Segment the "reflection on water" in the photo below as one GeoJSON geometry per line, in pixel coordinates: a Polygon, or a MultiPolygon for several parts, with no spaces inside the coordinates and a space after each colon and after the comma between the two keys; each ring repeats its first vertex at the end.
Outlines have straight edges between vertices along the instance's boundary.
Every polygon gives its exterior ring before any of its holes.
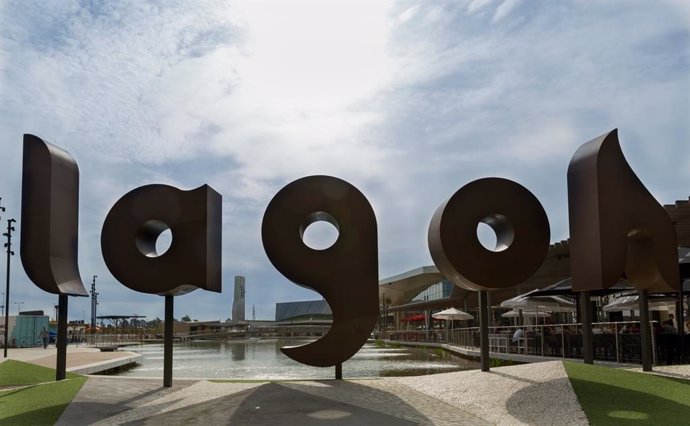
{"type": "Polygon", "coordinates": [[[231,351],[233,361],[243,361],[245,358],[247,344],[234,344],[228,345],[222,342],[221,347],[226,348],[224,347],[229,346],[231,351]]]}
{"type": "MultiPolygon", "coordinates": [[[[335,370],[331,367],[322,368],[303,365],[289,358],[280,351],[280,347],[308,343],[310,340],[284,339],[259,339],[251,340],[220,342],[198,342],[178,343],[174,344],[174,377],[181,378],[271,379],[316,379],[333,378],[335,370]]],[[[366,344],[356,355],[343,364],[343,376],[347,378],[364,377],[404,376],[456,371],[479,368],[477,363],[452,356],[440,349],[392,348],[388,347],[380,348],[372,344],[366,344]]],[[[163,344],[149,344],[125,348],[130,351],[142,354],[143,358],[139,366],[119,374],[126,375],[152,377],[162,377],[163,363],[163,344]]]]}

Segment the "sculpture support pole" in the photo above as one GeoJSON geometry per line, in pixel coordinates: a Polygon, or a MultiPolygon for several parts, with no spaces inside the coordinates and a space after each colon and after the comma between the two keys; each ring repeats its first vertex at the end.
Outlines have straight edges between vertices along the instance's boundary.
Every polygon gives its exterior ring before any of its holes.
{"type": "Polygon", "coordinates": [[[683,281],[683,277],[681,277],[680,288],[678,295],[678,300],[676,303],[676,313],[677,323],[676,321],[677,328],[680,338],[680,352],[678,355],[677,359],[680,363],[684,363],[686,355],[685,332],[685,326],[684,307],[683,309],[684,302],[683,281]]]}
{"type": "Polygon", "coordinates": [[[57,356],[56,365],[56,381],[64,380],[66,376],[66,360],[67,338],[68,295],[59,294],[58,303],[58,327],[56,339],[57,356]]]}
{"type": "Polygon", "coordinates": [[[6,290],[5,294],[5,298],[4,305],[5,303],[4,328],[4,358],[8,358],[8,339],[9,331],[8,327],[9,323],[9,308],[10,294],[9,275],[10,255],[8,251],[7,273],[6,290]]]}
{"type": "Polygon", "coordinates": [[[173,368],[173,336],[174,296],[166,295],[165,298],[165,311],[164,334],[164,376],[163,383],[164,387],[172,387],[173,368]]]}
{"type": "Polygon", "coordinates": [[[486,372],[490,371],[489,345],[488,330],[489,324],[488,299],[488,295],[487,291],[483,290],[479,292],[480,323],[480,353],[481,371],[486,372]]]}
{"type": "Polygon", "coordinates": [[[592,321],[591,298],[589,291],[582,291],[580,298],[580,309],[582,329],[582,347],[583,359],[585,364],[593,364],[593,350],[592,321]]]}
{"type": "Polygon", "coordinates": [[[335,379],[338,380],[342,380],[342,363],[339,363],[335,365],[335,379]]]}
{"type": "Polygon", "coordinates": [[[652,371],[652,364],[650,348],[651,335],[649,314],[648,293],[646,290],[640,290],[639,293],[640,326],[641,359],[643,371],[652,371]]]}

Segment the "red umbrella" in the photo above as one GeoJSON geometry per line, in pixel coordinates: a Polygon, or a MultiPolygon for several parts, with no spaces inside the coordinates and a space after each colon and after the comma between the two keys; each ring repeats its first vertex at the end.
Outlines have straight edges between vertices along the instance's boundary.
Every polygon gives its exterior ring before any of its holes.
{"type": "Polygon", "coordinates": [[[409,316],[402,319],[400,320],[404,322],[413,321],[424,321],[426,317],[425,316],[424,314],[417,314],[415,315],[409,316]]]}

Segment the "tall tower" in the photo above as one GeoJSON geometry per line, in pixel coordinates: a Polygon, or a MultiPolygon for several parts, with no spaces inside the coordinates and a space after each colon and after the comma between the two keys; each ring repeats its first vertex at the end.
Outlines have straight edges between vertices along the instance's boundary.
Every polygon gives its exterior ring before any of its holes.
{"type": "Polygon", "coordinates": [[[245,277],[241,276],[235,276],[234,291],[234,296],[232,308],[232,321],[234,322],[245,321],[245,277]]]}

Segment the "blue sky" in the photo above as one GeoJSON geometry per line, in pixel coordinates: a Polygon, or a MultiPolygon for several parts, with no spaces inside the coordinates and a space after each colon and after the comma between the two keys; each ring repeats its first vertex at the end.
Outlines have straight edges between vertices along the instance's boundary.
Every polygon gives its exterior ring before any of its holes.
{"type": "MultiPolygon", "coordinates": [[[[5,1],[0,3],[0,196],[7,209],[1,220],[20,215],[22,133],[33,133],[68,150],[80,164],[81,178],[79,260],[85,285],[98,274],[99,314],[136,314],[163,317],[163,298],[129,291],[110,275],[100,254],[100,230],[110,206],[127,191],[144,184],[163,183],[189,189],[208,183],[223,195],[223,294],[196,291],[176,299],[176,317],[188,314],[201,320],[224,319],[230,316],[233,275],[247,276],[247,316],[255,304],[257,319],[273,318],[275,302],[320,297],[287,281],[268,262],[260,242],[261,215],[273,195],[288,182],[311,174],[328,174],[350,181],[367,196],[378,218],[380,274],[384,278],[432,262],[425,242],[428,223],[437,206],[465,184],[480,177],[499,176],[516,180],[536,194],[549,215],[553,242],[567,238],[566,169],[578,145],[618,127],[623,151],[632,167],[659,202],[668,203],[690,196],[690,8],[686,1],[612,1],[548,2],[505,0],[434,2],[319,2],[129,1],[101,3],[84,1],[5,1]]],[[[58,298],[41,292],[24,275],[17,255],[12,259],[12,301],[23,301],[22,309],[49,309],[58,298]]],[[[70,301],[70,319],[89,318],[89,300],[85,298],[70,301]]],[[[4,277],[5,256],[0,261],[4,277]]]]}

